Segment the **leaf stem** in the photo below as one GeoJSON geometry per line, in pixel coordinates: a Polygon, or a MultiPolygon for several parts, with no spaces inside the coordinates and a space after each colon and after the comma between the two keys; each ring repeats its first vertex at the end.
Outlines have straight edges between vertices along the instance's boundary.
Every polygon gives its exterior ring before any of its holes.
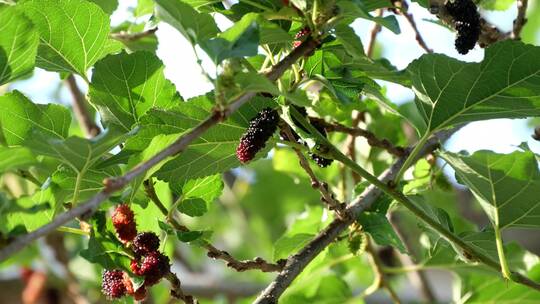
{"type": "Polygon", "coordinates": [[[395,183],[399,182],[403,176],[405,172],[412,164],[421,150],[424,145],[427,141],[430,136],[430,132],[426,132],[426,133],[415,145],[413,149],[405,160],[404,164],[400,169],[394,180],[395,183]]]}
{"type": "Polygon", "coordinates": [[[83,172],[83,171],[77,173],[76,183],[75,184],[73,196],[72,201],[72,205],[74,206],[77,204],[80,190],[80,185],[82,180],[83,172]]]}
{"type": "Polygon", "coordinates": [[[90,234],[87,232],[81,229],[64,226],[61,226],[56,229],[56,230],[62,232],[85,236],[89,236],[90,234]]]}
{"type": "Polygon", "coordinates": [[[508,280],[512,279],[511,278],[511,273],[509,269],[505,255],[504,249],[504,245],[502,237],[500,227],[499,229],[498,225],[494,225],[494,228],[496,244],[497,252],[498,252],[499,262],[501,266],[501,272],[504,278],[508,280]]]}

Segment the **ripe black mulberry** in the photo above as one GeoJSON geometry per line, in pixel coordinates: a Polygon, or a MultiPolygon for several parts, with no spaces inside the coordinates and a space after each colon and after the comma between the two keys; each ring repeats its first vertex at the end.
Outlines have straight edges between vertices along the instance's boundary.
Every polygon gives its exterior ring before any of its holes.
{"type": "Polygon", "coordinates": [[[253,159],[257,153],[265,147],[266,143],[276,130],[279,122],[279,116],[277,111],[270,108],[265,108],[254,117],[250,122],[248,128],[240,140],[240,142],[236,150],[236,155],[239,161],[243,163],[246,163],[253,159]]]}
{"type": "Polygon", "coordinates": [[[456,0],[452,1],[448,0],[445,5],[445,7],[448,12],[454,19],[454,24],[457,34],[455,42],[455,49],[461,54],[466,54],[473,49],[479,38],[481,30],[480,23],[480,17],[476,6],[472,0],[456,0]]]}
{"type": "Polygon", "coordinates": [[[112,216],[112,222],[119,238],[121,240],[124,242],[129,242],[133,240],[137,234],[136,225],[133,212],[127,204],[123,204],[118,206],[112,216]]]}

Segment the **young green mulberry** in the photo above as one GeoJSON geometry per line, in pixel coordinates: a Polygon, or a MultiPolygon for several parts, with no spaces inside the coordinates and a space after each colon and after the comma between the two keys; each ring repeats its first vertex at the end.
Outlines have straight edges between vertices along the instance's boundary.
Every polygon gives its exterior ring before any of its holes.
{"type": "Polygon", "coordinates": [[[476,6],[472,0],[456,0],[452,1],[448,0],[445,5],[445,7],[448,12],[454,19],[454,24],[457,34],[455,42],[455,49],[461,54],[466,54],[473,49],[479,38],[481,30],[480,25],[480,17],[476,6]]]}
{"type": "Polygon", "coordinates": [[[114,212],[112,216],[112,222],[119,238],[121,240],[124,242],[129,242],[133,240],[137,234],[136,225],[133,212],[127,204],[122,204],[117,207],[114,212]]]}
{"type": "Polygon", "coordinates": [[[253,159],[258,152],[264,148],[269,138],[273,135],[277,128],[279,120],[279,116],[277,111],[270,108],[265,108],[256,115],[250,122],[248,128],[240,140],[240,142],[236,150],[236,156],[241,163],[246,163],[253,159]]]}
{"type": "Polygon", "coordinates": [[[105,270],[102,275],[102,291],[104,295],[105,295],[110,299],[117,299],[123,297],[127,292],[126,285],[125,287],[124,280],[123,271],[119,270],[105,270]]]}

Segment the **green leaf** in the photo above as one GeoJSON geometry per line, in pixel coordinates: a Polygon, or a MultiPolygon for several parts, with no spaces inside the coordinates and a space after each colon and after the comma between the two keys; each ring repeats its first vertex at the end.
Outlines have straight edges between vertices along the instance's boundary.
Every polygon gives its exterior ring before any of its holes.
{"type": "Polygon", "coordinates": [[[531,228],[540,228],[540,200],[538,196],[538,189],[540,189],[540,175],[537,162],[534,153],[517,151],[510,154],[499,154],[489,151],[479,151],[470,156],[451,153],[442,154],[443,158],[455,169],[458,181],[471,189],[494,226],[502,229],[514,227],[531,228]]]}
{"type": "Polygon", "coordinates": [[[135,9],[134,15],[137,17],[143,16],[148,14],[152,14],[154,10],[154,1],[152,0],[138,0],[138,3],[136,8],[135,9]]]}
{"type": "Polygon", "coordinates": [[[37,163],[37,161],[32,151],[27,148],[23,147],[13,147],[9,148],[0,146],[0,173],[21,169],[26,169],[33,165],[37,163]]]}
{"type": "Polygon", "coordinates": [[[515,1],[516,0],[480,0],[479,2],[479,6],[484,9],[489,10],[504,11],[510,8],[515,1]]]}
{"type": "Polygon", "coordinates": [[[299,233],[301,234],[296,234],[291,236],[285,235],[278,239],[275,244],[274,247],[273,259],[276,261],[280,259],[287,258],[291,254],[295,253],[304,246],[316,236],[312,234],[299,233]]]}
{"type": "MultiPolygon", "coordinates": [[[[121,175],[121,170],[117,167],[110,167],[105,170],[92,167],[85,170],[80,178],[78,188],[78,201],[86,200],[94,195],[103,189],[103,181],[105,178],[109,178],[121,175]]],[[[72,201],[74,192],[76,191],[78,172],[69,167],[64,166],[60,166],[60,168],[52,174],[50,181],[59,186],[54,190],[55,195],[61,197],[66,201],[72,201]]]]}
{"type": "Polygon", "coordinates": [[[88,139],[72,136],[64,140],[60,139],[44,140],[39,136],[25,143],[31,148],[34,153],[48,156],[57,159],[79,173],[86,171],[102,157],[112,149],[122,142],[130,135],[116,129],[110,129],[93,139],[88,139]]]}
{"type": "Polygon", "coordinates": [[[27,74],[33,70],[35,63],[39,38],[37,31],[32,22],[13,6],[0,6],[0,42],[0,85],[4,84],[27,74]]]}
{"type": "Polygon", "coordinates": [[[43,191],[39,191],[31,196],[24,196],[19,198],[15,201],[7,201],[2,195],[2,201],[0,201],[3,210],[0,213],[0,231],[7,233],[15,229],[18,229],[24,227],[25,232],[30,232],[50,222],[53,217],[53,209],[56,202],[51,197],[49,191],[45,190],[43,191]]]}
{"type": "Polygon", "coordinates": [[[91,235],[88,244],[88,248],[81,251],[80,255],[90,262],[99,264],[106,269],[116,269],[121,268],[129,271],[130,259],[128,255],[124,251],[123,245],[116,237],[113,233],[114,229],[111,223],[107,221],[106,212],[100,211],[93,216],[91,221],[92,227],[91,235]]]}
{"type": "MultiPolygon", "coordinates": [[[[252,101],[242,107],[225,121],[212,128],[191,144],[189,148],[162,166],[156,174],[159,179],[183,183],[187,180],[216,174],[241,165],[235,154],[239,140],[252,118],[264,107],[272,106],[273,102],[269,98],[255,97],[252,101]]],[[[194,127],[211,115],[213,103],[208,96],[199,96],[168,110],[152,109],[141,120],[142,128],[136,137],[130,139],[126,145],[126,149],[141,150],[147,147],[152,138],[160,134],[180,134],[194,127]]],[[[269,149],[265,149],[257,155],[262,157],[269,149]]]]}
{"type": "MultiPolygon", "coordinates": [[[[460,290],[455,290],[459,293],[455,299],[460,303],[495,303],[500,304],[523,303],[529,303],[531,304],[540,302],[540,292],[524,285],[518,284],[511,281],[503,280],[500,277],[487,275],[486,273],[478,272],[470,273],[460,274],[459,279],[459,284],[460,290]]],[[[540,280],[540,264],[538,264],[525,274],[527,277],[534,281],[540,280]]]]}
{"type": "Polygon", "coordinates": [[[258,51],[259,41],[259,27],[256,21],[258,14],[246,14],[241,20],[237,22],[231,27],[214,38],[200,42],[201,48],[203,48],[215,64],[219,64],[225,59],[252,56],[256,55],[258,51]]]}
{"type": "Polygon", "coordinates": [[[40,34],[40,44],[38,49],[37,66],[51,71],[76,73],[86,78],[86,72],[102,55],[109,36],[109,16],[96,4],[82,0],[32,0],[21,3],[21,9],[34,23],[40,34]]]}
{"type": "Polygon", "coordinates": [[[444,55],[436,54],[424,55],[410,64],[408,70],[412,77],[413,85],[417,98],[417,106],[427,125],[428,131],[438,130],[459,123],[497,118],[520,118],[540,115],[540,47],[527,45],[517,41],[505,41],[494,44],[487,49],[484,60],[480,63],[464,63],[444,55]]]}
{"type": "Polygon", "coordinates": [[[178,205],[178,211],[192,217],[198,217],[203,215],[208,211],[207,204],[203,199],[197,198],[188,198],[188,199],[181,200],[183,201],[178,205]]]}
{"type": "Polygon", "coordinates": [[[118,0],[88,0],[98,5],[104,12],[110,15],[117,9],[118,5],[118,0]]]}
{"type": "Polygon", "coordinates": [[[399,25],[395,16],[379,17],[374,17],[369,14],[369,8],[364,5],[363,1],[356,0],[354,1],[346,0],[342,0],[337,2],[337,4],[343,17],[345,23],[352,23],[356,18],[361,18],[375,22],[385,27],[391,31],[395,34],[400,34],[400,30],[399,25]]]}
{"type": "Polygon", "coordinates": [[[131,130],[132,126],[139,122],[140,117],[153,107],[168,108],[181,100],[172,83],[163,76],[164,66],[157,56],[148,52],[136,52],[131,54],[122,53],[117,55],[110,55],[97,63],[93,72],[89,93],[91,102],[99,109],[102,119],[105,125],[115,124],[123,127],[125,131],[131,130]]]}
{"type": "Polygon", "coordinates": [[[220,174],[218,174],[209,176],[197,179],[192,179],[188,181],[181,185],[175,182],[176,181],[171,182],[171,186],[177,193],[182,195],[185,198],[200,198],[208,203],[212,203],[216,198],[220,196],[223,190],[224,185],[220,174]]]}
{"type": "Polygon", "coordinates": [[[364,52],[364,48],[360,39],[349,25],[339,24],[335,28],[335,33],[336,37],[342,44],[347,52],[353,57],[361,56],[365,55],[364,52]]]}
{"type": "Polygon", "coordinates": [[[196,11],[189,5],[179,0],[155,0],[156,4],[156,13],[159,18],[173,26],[189,40],[193,44],[208,40],[216,35],[220,32],[212,16],[206,13],[200,13],[196,11]]]}
{"type": "Polygon", "coordinates": [[[53,104],[42,105],[33,103],[21,93],[16,91],[0,96],[0,123],[2,130],[3,138],[8,145],[20,145],[30,138],[34,131],[39,131],[43,140],[50,139],[63,139],[67,136],[71,122],[71,116],[70,111],[61,105],[53,104]]]}
{"type": "Polygon", "coordinates": [[[376,243],[382,246],[386,246],[388,245],[397,248],[401,252],[405,254],[406,250],[400,238],[398,237],[393,228],[384,214],[377,213],[373,212],[363,212],[358,216],[358,220],[362,227],[364,231],[370,234],[376,243]]]}
{"type": "Polygon", "coordinates": [[[177,234],[178,239],[183,242],[191,242],[196,240],[203,236],[203,232],[201,231],[188,231],[186,232],[178,231],[177,234]]]}

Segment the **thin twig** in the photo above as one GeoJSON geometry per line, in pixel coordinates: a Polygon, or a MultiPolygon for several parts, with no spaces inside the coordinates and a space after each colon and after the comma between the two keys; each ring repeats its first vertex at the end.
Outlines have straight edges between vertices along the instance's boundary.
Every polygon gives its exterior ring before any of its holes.
{"type": "MultiPolygon", "coordinates": [[[[358,135],[356,134],[350,134],[350,132],[346,143],[346,152],[349,157],[354,161],[356,161],[356,139],[358,135]]],[[[365,112],[358,112],[352,115],[354,115],[354,116],[352,120],[352,126],[353,128],[357,128],[360,121],[364,120],[365,114],[365,112]]],[[[352,177],[354,181],[355,184],[357,184],[361,181],[361,177],[355,172],[353,170],[352,175],[352,177]]],[[[369,51],[372,48],[368,48],[369,51]]]]}
{"type": "MultiPolygon", "coordinates": [[[[399,258],[404,267],[409,267],[415,265],[413,258],[419,255],[414,251],[414,247],[411,243],[411,239],[404,233],[402,233],[402,229],[400,220],[398,214],[394,212],[391,212],[388,217],[391,224],[393,228],[402,242],[408,254],[403,254],[399,253],[399,258]]],[[[420,291],[420,293],[426,303],[437,303],[437,300],[433,291],[429,283],[425,271],[418,269],[407,273],[408,277],[412,284],[416,286],[420,291]]]]}
{"type": "Polygon", "coordinates": [[[433,53],[433,50],[428,47],[419,30],[412,14],[408,12],[408,7],[409,9],[408,3],[404,0],[400,0],[393,3],[397,6],[402,8],[398,9],[400,15],[404,16],[407,21],[408,22],[415,33],[415,36],[416,40],[420,46],[422,48],[428,53],[433,53]]]}
{"type": "Polygon", "coordinates": [[[528,0],[517,0],[517,9],[518,11],[516,19],[514,20],[513,29],[511,37],[513,39],[520,39],[521,32],[523,28],[527,21],[526,16],[527,9],[528,5],[528,0]]]}
{"type": "Polygon", "coordinates": [[[99,127],[96,124],[93,118],[88,109],[88,104],[86,98],[80,90],[77,84],[74,76],[71,74],[66,77],[66,83],[73,98],[73,108],[76,118],[87,138],[91,138],[97,136],[101,131],[99,127]]]}
{"type": "MultiPolygon", "coordinates": [[[[292,149],[294,150],[299,160],[300,165],[308,175],[311,181],[312,187],[317,188],[322,196],[322,200],[327,203],[330,210],[335,210],[336,214],[340,217],[345,216],[343,213],[343,207],[341,203],[334,198],[333,194],[328,191],[328,184],[319,180],[311,168],[307,159],[298,148],[293,147],[292,149]]],[[[289,126],[283,122],[282,131],[289,141],[294,142],[295,140],[292,131],[289,126]]]]}
{"type": "Polygon", "coordinates": [[[378,289],[382,287],[387,291],[393,303],[400,304],[401,302],[397,294],[388,281],[385,274],[383,270],[383,263],[374,248],[371,238],[368,238],[367,242],[366,251],[369,255],[370,261],[373,271],[375,275],[375,280],[376,284],[373,286],[378,289]]]}
{"type": "MultiPolygon", "coordinates": [[[[367,44],[366,52],[366,56],[370,58],[372,58],[375,47],[377,35],[381,31],[382,27],[379,23],[374,23],[374,24],[370,32],[369,40],[367,44]]],[[[383,9],[378,9],[376,13],[377,18],[378,17],[382,17],[384,12],[383,9]]]]}
{"type": "MultiPolygon", "coordinates": [[[[371,185],[354,201],[353,201],[346,210],[352,215],[345,219],[336,219],[331,223],[297,253],[288,257],[285,267],[258,297],[255,302],[259,304],[271,304],[276,303],[281,295],[290,285],[293,281],[316,256],[328,246],[353,223],[358,214],[369,208],[383,193],[381,189],[371,185]]],[[[439,146],[439,141],[444,141],[454,132],[451,130],[439,132],[431,138],[424,146],[419,156],[428,153],[439,146]]],[[[381,182],[385,183],[393,180],[404,163],[405,157],[401,157],[385,172],[380,177],[381,182]]]]}
{"type": "Polygon", "coordinates": [[[401,156],[405,155],[406,151],[403,147],[394,146],[391,142],[386,139],[382,139],[377,138],[375,134],[369,131],[360,128],[350,127],[337,123],[331,123],[327,122],[323,119],[319,118],[314,118],[310,117],[310,120],[318,121],[316,122],[324,127],[327,132],[340,132],[345,133],[356,136],[360,136],[366,138],[369,144],[372,146],[381,148],[387,151],[391,154],[397,156],[401,156]]]}
{"type": "Polygon", "coordinates": [[[175,298],[179,299],[183,301],[187,304],[198,304],[198,301],[192,296],[187,294],[183,291],[181,286],[181,282],[177,275],[171,272],[164,277],[171,283],[171,289],[170,294],[175,298]]]}
{"type": "MultiPolygon", "coordinates": [[[[227,262],[227,266],[241,272],[248,270],[260,270],[264,272],[274,272],[279,271],[283,268],[285,260],[279,260],[276,264],[270,263],[259,257],[251,260],[238,260],[231,256],[228,252],[219,249],[207,242],[202,246],[208,250],[207,256],[214,259],[220,259],[227,262]]],[[[145,193],[158,208],[162,214],[167,217],[167,222],[175,229],[184,232],[190,231],[187,227],[181,224],[173,217],[169,215],[169,211],[161,201],[157,195],[155,189],[151,180],[145,180],[143,184],[145,189],[145,193]]]]}
{"type": "Polygon", "coordinates": [[[154,35],[155,33],[158,29],[159,28],[155,27],[145,31],[136,33],[131,33],[123,31],[117,33],[113,33],[109,36],[114,39],[124,41],[134,41],[150,36],[154,35]]]}
{"type": "MultiPolygon", "coordinates": [[[[100,205],[104,201],[110,197],[113,193],[123,188],[136,178],[142,175],[159,163],[169,157],[177,154],[185,150],[192,142],[198,138],[213,126],[224,120],[255,96],[256,92],[246,92],[233,99],[229,105],[224,109],[219,111],[215,111],[198,125],[192,129],[169,146],[145,162],[140,164],[122,176],[104,181],[105,188],[89,199],[79,204],[75,207],[55,217],[52,222],[41,227],[34,231],[17,238],[12,242],[0,250],[0,261],[3,261],[13,254],[19,251],[35,240],[55,230],[59,227],[79,216],[92,214],[100,205]]],[[[270,81],[274,81],[280,77],[287,69],[299,59],[312,53],[319,45],[318,41],[312,39],[308,39],[277,64],[268,72],[264,74],[270,81]]]]}

